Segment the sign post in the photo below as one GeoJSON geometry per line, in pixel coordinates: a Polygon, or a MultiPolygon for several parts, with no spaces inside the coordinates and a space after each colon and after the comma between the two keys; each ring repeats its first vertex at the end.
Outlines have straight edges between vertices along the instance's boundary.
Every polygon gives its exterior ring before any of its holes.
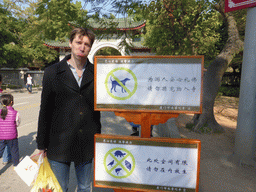
{"type": "MultiPolygon", "coordinates": [[[[96,144],[99,139],[101,141],[99,134],[95,138],[96,148],[95,155],[95,167],[103,167],[99,170],[105,169],[108,172],[104,178],[100,177],[100,171],[96,171],[95,176],[95,186],[108,187],[112,184],[115,192],[129,192],[133,189],[144,191],[161,191],[165,191],[166,187],[169,191],[173,191],[173,188],[181,190],[185,192],[198,191],[198,187],[200,150],[200,141],[190,141],[198,144],[196,153],[198,158],[191,169],[190,175],[198,181],[193,180],[193,186],[182,186],[182,184],[177,184],[180,186],[168,186],[170,181],[164,184],[165,185],[156,183],[152,186],[148,184],[131,184],[129,179],[121,180],[117,180],[121,174],[127,174],[131,171],[125,167],[128,163],[131,169],[134,159],[127,160],[127,164],[123,164],[119,158],[128,154],[132,156],[127,149],[118,150],[114,148],[107,151],[105,156],[109,156],[108,163],[104,159],[105,168],[102,165],[102,153],[106,152],[102,149],[106,146],[116,146],[115,143],[110,143],[107,141],[117,141],[122,140],[130,144],[134,140],[143,146],[144,139],[148,139],[154,143],[160,142],[164,141],[159,138],[150,138],[151,132],[151,125],[157,125],[160,123],[164,123],[171,118],[177,118],[180,113],[196,113],[198,114],[202,112],[202,88],[203,66],[203,56],[105,56],[96,56],[94,61],[95,67],[95,110],[104,111],[114,111],[115,115],[123,117],[129,122],[141,125],[141,138],[135,137],[126,137],[116,136],[112,137],[105,135],[104,142],[96,144]],[[131,187],[117,187],[116,183],[124,184],[131,187]],[[107,181],[108,175],[112,176],[113,181],[107,181]],[[103,186],[105,181],[108,186],[103,186]],[[159,185],[159,189],[155,187],[159,185]]],[[[164,142],[188,142],[184,139],[168,139],[164,142]]],[[[177,175],[181,172],[176,169],[177,175]]],[[[135,163],[140,168],[140,164],[135,163]]],[[[184,168],[183,173],[187,173],[184,168]]],[[[169,172],[172,172],[170,167],[169,172]]]]}
{"type": "MultiPolygon", "coordinates": [[[[129,122],[133,122],[136,124],[140,124],[141,126],[141,138],[150,138],[151,132],[151,125],[157,125],[160,123],[165,123],[168,119],[173,118],[177,118],[179,114],[173,113],[175,114],[163,114],[139,113],[131,113],[125,112],[127,113],[121,112],[115,112],[115,115],[123,117],[129,122]]],[[[134,192],[134,190],[115,189],[113,190],[116,192],[134,192]]]]}

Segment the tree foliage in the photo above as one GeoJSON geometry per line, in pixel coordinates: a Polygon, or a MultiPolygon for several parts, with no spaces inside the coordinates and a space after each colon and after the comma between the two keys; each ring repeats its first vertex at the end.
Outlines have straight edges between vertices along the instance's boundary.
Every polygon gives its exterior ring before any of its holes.
{"type": "Polygon", "coordinates": [[[113,48],[109,47],[106,47],[101,49],[95,54],[97,55],[106,56],[115,55],[119,55],[120,57],[121,53],[119,51],[113,48]]]}
{"type": "Polygon", "coordinates": [[[1,35],[0,44],[0,67],[15,67],[22,66],[23,59],[23,53],[22,47],[19,40],[19,22],[16,18],[12,17],[11,13],[4,7],[0,4],[0,37],[1,35]]]}
{"type": "Polygon", "coordinates": [[[49,62],[54,59],[57,55],[56,51],[51,50],[44,46],[44,42],[40,33],[36,28],[34,24],[36,23],[37,19],[35,15],[35,10],[37,6],[37,3],[26,1],[29,5],[24,7],[18,5],[16,1],[4,0],[1,6],[1,30],[3,41],[1,40],[2,56],[1,67],[14,67],[12,68],[20,67],[24,67],[35,66],[39,68],[43,66],[45,62],[49,62]]]}
{"type": "Polygon", "coordinates": [[[145,45],[152,48],[158,55],[207,55],[211,56],[216,54],[215,44],[221,36],[216,31],[221,24],[221,20],[219,19],[218,12],[211,9],[208,1],[204,0],[197,1],[195,0],[176,0],[172,1],[165,0],[153,1],[148,5],[140,5],[132,12],[136,15],[137,19],[145,18],[147,22],[146,22],[145,45]]]}
{"type": "Polygon", "coordinates": [[[1,15],[9,24],[2,25],[1,28],[11,32],[16,39],[16,42],[10,37],[10,32],[7,41],[15,42],[10,45],[8,43],[10,42],[4,42],[0,46],[5,48],[5,53],[4,51],[2,66],[10,67],[10,66],[14,67],[29,66],[43,67],[45,63],[48,63],[56,59],[58,53],[51,49],[47,48],[44,44],[47,39],[60,40],[64,40],[71,29],[70,23],[75,21],[78,22],[82,20],[78,15],[82,13],[80,10],[82,5],[79,2],[75,4],[68,0],[40,0],[36,1],[32,0],[21,0],[17,1],[13,0],[4,0],[0,8],[9,14],[1,15]],[[15,31],[10,24],[15,22],[15,31]]]}
{"type": "Polygon", "coordinates": [[[35,13],[38,15],[37,24],[41,29],[43,33],[43,38],[45,39],[49,39],[58,40],[67,36],[69,31],[72,29],[70,25],[70,23],[74,21],[78,18],[79,8],[69,0],[42,0],[42,1],[38,3],[38,6],[35,13]]]}

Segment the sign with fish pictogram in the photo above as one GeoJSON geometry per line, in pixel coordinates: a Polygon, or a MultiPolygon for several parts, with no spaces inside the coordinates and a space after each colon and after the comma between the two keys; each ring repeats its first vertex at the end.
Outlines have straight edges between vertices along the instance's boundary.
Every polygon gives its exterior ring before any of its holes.
{"type": "Polygon", "coordinates": [[[135,160],[131,152],[124,148],[118,148],[113,148],[107,152],[104,158],[104,164],[106,172],[110,175],[115,178],[126,178],[131,175],[134,170],[135,166],[135,160]]]}
{"type": "Polygon", "coordinates": [[[202,109],[202,87],[203,65],[203,56],[96,56],[94,64],[95,64],[95,110],[106,111],[134,111],[161,112],[168,113],[172,112],[179,113],[201,113],[202,109]]]}
{"type": "Polygon", "coordinates": [[[96,134],[95,137],[95,159],[94,157],[95,169],[94,183],[95,187],[116,188],[153,191],[171,191],[194,192],[198,191],[199,164],[201,143],[199,140],[183,139],[153,138],[139,138],[123,136],[116,136],[96,134]]]}

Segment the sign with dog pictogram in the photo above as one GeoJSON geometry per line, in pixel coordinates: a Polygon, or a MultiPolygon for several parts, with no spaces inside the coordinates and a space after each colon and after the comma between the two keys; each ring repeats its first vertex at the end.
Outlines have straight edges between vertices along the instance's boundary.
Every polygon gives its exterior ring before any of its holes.
{"type": "Polygon", "coordinates": [[[137,79],[134,73],[130,69],[122,67],[118,67],[120,68],[116,68],[111,71],[110,71],[105,80],[105,84],[106,90],[111,97],[117,100],[125,100],[129,98],[136,92],[137,86],[137,79]],[[118,78],[120,77],[123,77],[123,79],[118,78]]]}
{"type": "Polygon", "coordinates": [[[118,56],[96,56],[95,59],[95,99],[95,110],[120,111],[135,111],[161,112],[170,113],[168,112],[183,113],[187,112],[194,113],[201,113],[202,107],[201,103],[202,97],[202,85],[203,63],[203,56],[118,56]]]}

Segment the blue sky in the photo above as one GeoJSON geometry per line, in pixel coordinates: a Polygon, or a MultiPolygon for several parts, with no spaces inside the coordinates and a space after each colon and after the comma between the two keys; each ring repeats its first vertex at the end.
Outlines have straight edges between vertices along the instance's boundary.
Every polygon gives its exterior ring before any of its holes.
{"type": "MultiPolygon", "coordinates": [[[[118,18],[120,17],[124,17],[124,15],[120,14],[116,14],[115,12],[111,11],[112,6],[111,3],[111,2],[115,1],[115,2],[119,0],[101,0],[102,3],[100,3],[97,5],[97,8],[100,8],[103,13],[108,14],[113,13],[111,14],[116,15],[114,16],[118,18]]],[[[80,1],[82,3],[83,9],[85,9],[89,11],[89,15],[91,13],[93,13],[93,7],[91,5],[93,4],[87,1],[91,1],[89,0],[77,0],[75,1],[80,1]]],[[[149,2],[152,0],[141,0],[144,2],[149,2]]],[[[92,1],[95,2],[95,1],[96,0],[92,1]]],[[[99,0],[97,1],[99,2],[99,0]]]]}

